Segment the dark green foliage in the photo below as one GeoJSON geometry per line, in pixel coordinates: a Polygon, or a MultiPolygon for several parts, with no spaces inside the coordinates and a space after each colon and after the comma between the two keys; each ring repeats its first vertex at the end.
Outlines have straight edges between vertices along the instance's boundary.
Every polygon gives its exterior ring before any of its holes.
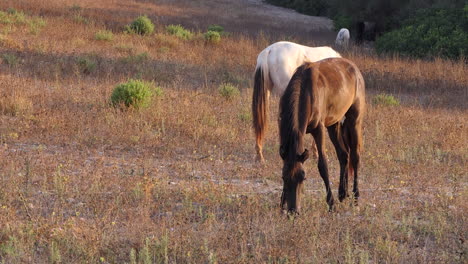
{"type": "Polygon", "coordinates": [[[218,34],[223,34],[224,32],[224,28],[222,26],[218,25],[210,25],[207,30],[208,31],[214,31],[220,33],[218,34]]]}
{"type": "Polygon", "coordinates": [[[16,55],[12,54],[3,54],[2,53],[1,58],[3,62],[4,63],[10,66],[14,66],[18,63],[18,59],[16,55]]]}
{"type": "Polygon", "coordinates": [[[309,15],[314,15],[323,16],[328,15],[330,7],[331,6],[330,1],[324,0],[266,0],[266,2],[276,5],[291,8],[301,13],[309,15]]]}
{"type": "Polygon", "coordinates": [[[133,106],[131,107],[137,108],[148,107],[151,101],[152,96],[154,95],[158,96],[162,95],[162,89],[158,87],[155,87],[153,83],[146,82],[139,80],[129,80],[128,82],[117,85],[114,90],[111,96],[111,101],[112,105],[116,106],[123,105],[127,107],[133,106]]]}
{"type": "Polygon", "coordinates": [[[126,27],[126,31],[130,33],[133,33],[143,35],[148,35],[154,32],[154,25],[150,19],[145,15],[144,16],[140,16],[136,19],[129,25],[126,27]]]}
{"type": "Polygon", "coordinates": [[[405,21],[402,28],[386,33],[377,40],[376,44],[376,48],[379,53],[395,52],[416,57],[433,57],[438,56],[455,59],[468,55],[468,5],[463,9],[439,9],[429,9],[418,12],[416,16],[405,21]]]}
{"type": "Polygon", "coordinates": [[[93,72],[96,68],[97,64],[96,60],[90,57],[78,57],[77,62],[78,65],[81,72],[85,74],[89,74],[93,72]]]}
{"type": "Polygon", "coordinates": [[[269,3],[294,9],[302,13],[310,15],[328,16],[335,19],[335,30],[344,27],[350,29],[353,37],[356,23],[360,21],[366,21],[375,22],[378,32],[384,32],[395,29],[401,26],[401,22],[414,15],[417,10],[434,7],[441,8],[461,8],[465,5],[465,0],[368,0],[265,0],[269,3]]]}

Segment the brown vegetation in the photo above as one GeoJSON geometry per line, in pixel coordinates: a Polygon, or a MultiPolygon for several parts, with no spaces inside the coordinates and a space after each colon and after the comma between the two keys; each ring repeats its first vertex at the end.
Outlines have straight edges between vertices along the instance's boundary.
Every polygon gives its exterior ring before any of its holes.
{"type": "MultiPolygon", "coordinates": [[[[278,154],[278,128],[272,124],[264,148],[266,166],[255,164],[250,109],[252,78],[257,54],[269,43],[280,39],[274,34],[224,36],[218,45],[206,45],[202,33],[187,41],[165,34],[166,21],[188,21],[205,6],[183,5],[184,1],[126,1],[120,0],[78,1],[76,6],[64,0],[24,1],[0,1],[0,10],[11,8],[24,12],[29,22],[0,23],[0,263],[84,262],[129,263],[266,263],[467,263],[467,218],[468,116],[467,105],[468,77],[465,63],[440,60],[426,61],[379,57],[359,48],[344,55],[355,61],[364,74],[369,105],[364,123],[364,149],[362,156],[360,208],[354,208],[347,203],[339,204],[335,212],[328,213],[322,184],[313,159],[305,163],[307,179],[301,217],[289,220],[279,213],[282,162],[278,154]],[[140,78],[153,81],[164,89],[164,96],[155,98],[148,109],[123,111],[110,106],[109,97],[116,84],[131,78],[140,78]],[[137,16],[145,13],[156,23],[156,34],[149,36],[137,36],[123,33],[124,26],[137,16]],[[401,102],[399,106],[372,104],[372,97],[381,93],[391,94],[401,102]],[[241,94],[228,100],[219,94],[218,86],[225,82],[240,88],[241,94]],[[95,40],[95,33],[102,30],[111,30],[114,37],[109,41],[95,40]],[[44,20],[45,26],[34,26],[39,18],[44,20]]],[[[336,193],[339,169],[331,143],[327,142],[332,188],[336,193]]],[[[317,43],[309,36],[293,35],[296,40],[309,46],[317,43]]],[[[248,23],[249,32],[261,31],[252,23],[248,23]]],[[[271,107],[271,116],[277,116],[277,107],[271,107]]]]}

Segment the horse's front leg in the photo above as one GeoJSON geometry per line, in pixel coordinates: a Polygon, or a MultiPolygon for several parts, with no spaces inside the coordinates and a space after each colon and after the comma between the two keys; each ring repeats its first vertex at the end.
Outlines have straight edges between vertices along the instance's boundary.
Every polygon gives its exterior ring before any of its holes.
{"type": "Polygon", "coordinates": [[[326,200],[330,211],[333,209],[334,199],[331,190],[329,179],[328,167],[324,151],[324,126],[320,123],[316,128],[311,131],[316,143],[318,155],[318,169],[321,176],[324,182],[326,190],[327,196],[326,200]]]}

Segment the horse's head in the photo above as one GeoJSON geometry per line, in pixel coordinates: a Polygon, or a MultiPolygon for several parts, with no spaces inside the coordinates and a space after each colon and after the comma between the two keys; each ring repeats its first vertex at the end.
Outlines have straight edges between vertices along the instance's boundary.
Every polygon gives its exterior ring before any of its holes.
{"type": "Polygon", "coordinates": [[[299,213],[301,206],[301,195],[303,191],[303,182],[305,179],[305,172],[303,168],[303,164],[306,159],[310,156],[307,149],[301,154],[297,154],[291,158],[286,155],[283,148],[280,148],[280,154],[283,159],[284,163],[282,172],[283,184],[283,191],[281,199],[281,208],[289,213],[299,213]]]}

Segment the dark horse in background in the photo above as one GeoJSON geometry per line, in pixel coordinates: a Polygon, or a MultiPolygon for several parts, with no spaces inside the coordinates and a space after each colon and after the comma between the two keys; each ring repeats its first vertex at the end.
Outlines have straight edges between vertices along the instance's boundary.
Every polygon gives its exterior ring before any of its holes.
{"type": "Polygon", "coordinates": [[[316,143],[318,154],[318,169],[324,182],[327,194],[326,200],[331,211],[334,201],[330,186],[328,169],[324,151],[325,133],[326,128],[335,148],[340,165],[339,201],[348,197],[348,177],[354,175],[354,183],[353,192],[356,204],[359,196],[358,179],[358,173],[360,158],[360,150],[362,143],[362,125],[365,108],[365,86],[363,76],[355,64],[349,60],[341,58],[331,58],[312,63],[306,63],[296,69],[280,101],[279,129],[280,135],[280,155],[283,160],[282,176],[284,185],[281,200],[281,207],[289,212],[299,212],[305,174],[303,164],[309,155],[308,151],[304,146],[304,137],[306,133],[312,134],[316,143]]]}

